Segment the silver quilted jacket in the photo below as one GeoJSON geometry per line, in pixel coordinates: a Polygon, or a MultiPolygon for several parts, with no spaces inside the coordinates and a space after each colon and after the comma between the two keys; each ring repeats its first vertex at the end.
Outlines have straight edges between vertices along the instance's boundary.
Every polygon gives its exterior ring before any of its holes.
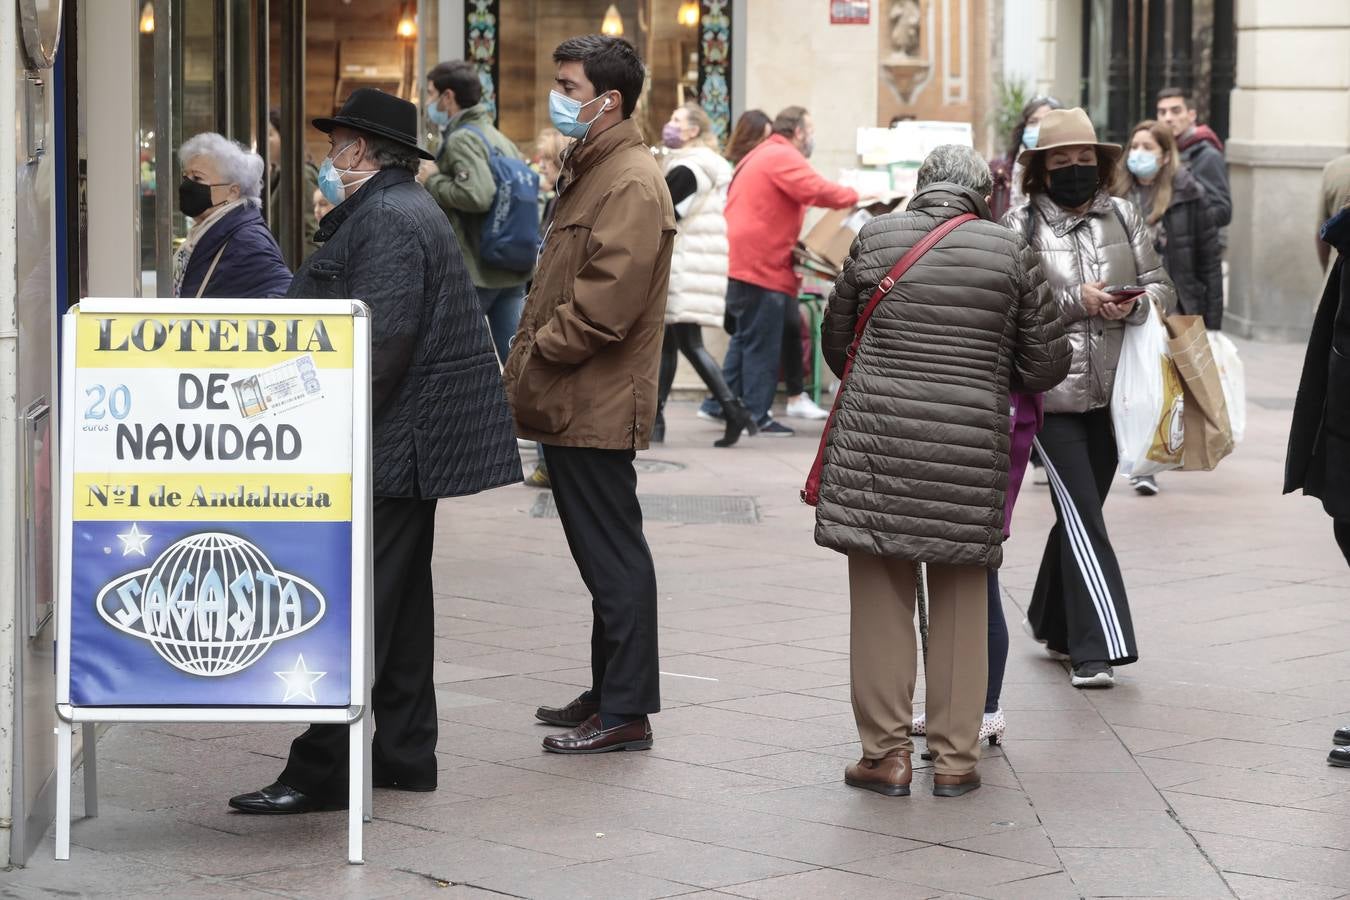
{"type": "Polygon", "coordinates": [[[1080,300],[1080,286],[1086,282],[1104,281],[1109,286],[1146,285],[1149,298],[1166,314],[1176,310],[1176,291],[1154,248],[1142,216],[1133,202],[1099,192],[1084,215],[1064,210],[1042,193],[1004,215],[1003,224],[1026,237],[1039,256],[1042,270],[1056,302],[1060,305],[1072,352],[1069,376],[1044,396],[1046,413],[1081,413],[1108,406],[1126,326],[1144,323],[1147,308],[1141,301],[1127,320],[1113,320],[1088,315],[1080,300]]]}

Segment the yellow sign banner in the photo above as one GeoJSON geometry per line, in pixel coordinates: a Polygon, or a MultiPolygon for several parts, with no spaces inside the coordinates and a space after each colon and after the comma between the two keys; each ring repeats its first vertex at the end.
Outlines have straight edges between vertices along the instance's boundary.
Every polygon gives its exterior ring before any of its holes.
{"type": "Polygon", "coordinates": [[[204,316],[82,313],[77,316],[77,363],[80,368],[132,368],[261,370],[308,354],[319,369],[350,369],[353,364],[353,323],[350,316],[204,316]]]}
{"type": "Polygon", "coordinates": [[[351,474],[155,473],[76,473],[72,495],[72,514],[76,521],[277,521],[318,522],[347,521],[352,518],[351,474]]]}

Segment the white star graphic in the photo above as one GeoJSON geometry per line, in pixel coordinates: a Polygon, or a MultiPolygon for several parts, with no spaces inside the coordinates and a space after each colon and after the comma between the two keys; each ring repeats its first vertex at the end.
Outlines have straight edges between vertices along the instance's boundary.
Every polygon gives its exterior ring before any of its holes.
{"type": "Polygon", "coordinates": [[[116,535],[122,545],[122,556],[124,557],[132,553],[136,553],[142,556],[146,556],[145,545],[153,535],[148,533],[143,533],[139,531],[137,524],[133,523],[129,532],[116,535]]]}
{"type": "Polygon", "coordinates": [[[319,671],[312,671],[307,669],[302,654],[297,659],[295,666],[289,671],[277,671],[273,673],[285,682],[286,688],[282,702],[289,702],[296,697],[301,697],[312,703],[318,702],[313,688],[315,683],[328,673],[319,671]]]}

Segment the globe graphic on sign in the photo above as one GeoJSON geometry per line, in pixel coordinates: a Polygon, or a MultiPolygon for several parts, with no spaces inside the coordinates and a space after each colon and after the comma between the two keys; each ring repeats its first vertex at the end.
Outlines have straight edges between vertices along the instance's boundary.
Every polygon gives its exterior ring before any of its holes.
{"type": "Polygon", "coordinates": [[[259,547],[235,535],[215,532],[191,535],[170,545],[149,568],[129,573],[104,586],[95,602],[102,619],[122,632],[148,641],[161,658],[180,670],[194,675],[216,677],[239,673],[256,663],[273,643],[302,633],[317,624],[325,612],[325,597],[309,582],[277,569],[259,547]]]}

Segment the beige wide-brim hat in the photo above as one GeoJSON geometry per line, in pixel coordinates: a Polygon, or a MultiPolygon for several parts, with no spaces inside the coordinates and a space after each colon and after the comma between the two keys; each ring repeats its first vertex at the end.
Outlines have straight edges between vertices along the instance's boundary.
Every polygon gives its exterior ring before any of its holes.
{"type": "Polygon", "coordinates": [[[1034,149],[1024,150],[1019,156],[1018,161],[1023,167],[1027,166],[1034,155],[1061,147],[1090,145],[1097,148],[1098,153],[1114,159],[1120,157],[1123,151],[1120,145],[1098,142],[1093,124],[1083,108],[1051,110],[1041,121],[1037,145],[1034,149]]]}

